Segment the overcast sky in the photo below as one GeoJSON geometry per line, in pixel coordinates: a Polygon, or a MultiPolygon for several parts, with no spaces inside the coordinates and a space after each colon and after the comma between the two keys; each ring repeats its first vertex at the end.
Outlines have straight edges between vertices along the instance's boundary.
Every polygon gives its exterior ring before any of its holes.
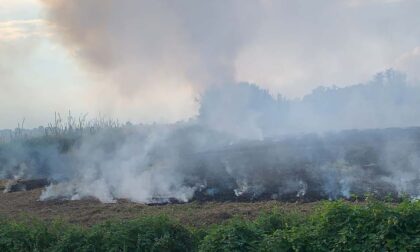
{"type": "Polygon", "coordinates": [[[410,80],[420,79],[420,0],[216,0],[212,1],[178,0],[0,0],[0,128],[14,128],[22,118],[26,118],[27,126],[34,127],[51,121],[55,111],[64,112],[71,109],[74,114],[87,113],[93,116],[99,113],[134,122],[172,122],[193,116],[197,110],[196,98],[211,85],[232,85],[239,81],[253,82],[275,94],[281,93],[289,97],[303,96],[319,85],[345,86],[369,80],[375,73],[391,67],[406,72],[410,80]]]}

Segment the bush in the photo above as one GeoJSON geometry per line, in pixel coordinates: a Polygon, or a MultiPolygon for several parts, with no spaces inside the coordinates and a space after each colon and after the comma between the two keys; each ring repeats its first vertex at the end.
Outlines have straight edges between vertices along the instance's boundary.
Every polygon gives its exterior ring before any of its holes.
{"type": "Polygon", "coordinates": [[[59,222],[49,223],[33,220],[22,222],[0,219],[0,251],[157,251],[309,251],[420,251],[420,202],[413,202],[405,201],[397,205],[392,205],[371,200],[362,204],[354,204],[342,201],[326,202],[319,209],[309,216],[287,214],[275,211],[263,214],[254,221],[235,218],[224,224],[214,226],[208,229],[190,229],[165,217],[149,217],[126,221],[110,221],[88,228],[84,228],[59,222]]]}
{"type": "Polygon", "coordinates": [[[253,251],[257,248],[258,242],[262,237],[262,232],[257,227],[254,223],[235,218],[226,224],[213,227],[208,234],[203,240],[200,246],[200,251],[244,251],[253,251]]]}
{"type": "Polygon", "coordinates": [[[2,220],[0,223],[0,251],[45,251],[54,239],[53,235],[49,232],[47,226],[41,222],[35,221],[30,222],[32,223],[22,223],[14,221],[8,221],[2,220]]]}
{"type": "Polygon", "coordinates": [[[165,217],[153,217],[121,222],[109,222],[95,226],[89,229],[85,229],[60,223],[51,225],[39,222],[28,224],[11,221],[2,221],[0,229],[0,251],[193,251],[196,246],[194,238],[189,230],[177,223],[172,221],[165,217]]]}
{"type": "Polygon", "coordinates": [[[97,244],[97,248],[102,251],[192,251],[194,247],[194,238],[189,230],[177,223],[172,221],[165,217],[154,217],[150,218],[144,218],[132,221],[120,222],[115,223],[111,222],[96,226],[92,229],[89,238],[93,244],[97,244]],[[97,243],[98,237],[102,238],[102,242],[99,244],[97,243]]]}
{"type": "Polygon", "coordinates": [[[256,220],[255,223],[258,228],[259,229],[265,234],[271,234],[275,232],[276,230],[281,229],[287,228],[289,225],[293,225],[296,220],[297,219],[291,218],[291,214],[287,215],[285,214],[277,211],[274,211],[270,212],[261,214],[256,220]]]}
{"type": "Polygon", "coordinates": [[[341,201],[335,202],[327,202],[315,213],[310,217],[304,225],[299,225],[288,228],[278,230],[271,235],[265,237],[261,244],[260,249],[263,251],[419,251],[420,247],[420,203],[404,202],[395,207],[391,206],[375,201],[371,201],[364,205],[354,205],[341,201]]]}

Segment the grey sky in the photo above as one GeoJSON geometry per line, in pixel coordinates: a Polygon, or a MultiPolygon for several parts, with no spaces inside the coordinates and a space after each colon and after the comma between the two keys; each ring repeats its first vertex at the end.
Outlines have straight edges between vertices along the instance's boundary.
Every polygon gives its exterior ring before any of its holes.
{"type": "Polygon", "coordinates": [[[26,117],[29,127],[47,123],[52,117],[54,111],[65,111],[70,108],[76,113],[100,113],[134,122],[147,121],[174,121],[187,118],[195,114],[197,110],[194,99],[209,86],[233,83],[239,81],[250,81],[269,89],[272,94],[282,93],[290,97],[303,96],[319,85],[333,85],[344,86],[368,80],[375,73],[392,67],[406,72],[411,79],[420,78],[420,0],[315,0],[311,1],[293,0],[284,1],[264,0],[219,0],[213,1],[171,0],[120,0],[73,0],[0,0],[0,128],[14,127],[21,118],[26,117]]]}

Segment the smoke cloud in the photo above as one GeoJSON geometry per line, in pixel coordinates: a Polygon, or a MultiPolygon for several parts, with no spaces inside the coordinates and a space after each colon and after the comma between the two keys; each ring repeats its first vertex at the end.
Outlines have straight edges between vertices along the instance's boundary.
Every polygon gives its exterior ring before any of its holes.
{"type": "MultiPolygon", "coordinates": [[[[369,82],[346,87],[317,88],[304,97],[291,100],[280,95],[276,97],[257,85],[237,82],[243,78],[247,80],[267,80],[264,69],[281,74],[281,85],[294,85],[311,81],[311,88],[333,75],[349,82],[347,74],[359,77],[377,68],[384,69],[398,56],[418,46],[418,30],[406,30],[418,21],[415,4],[401,1],[397,13],[415,18],[400,19],[391,13],[390,1],[320,1],[304,4],[300,1],[251,1],[229,0],[201,1],[187,0],[179,1],[161,0],[85,1],[43,0],[55,36],[86,69],[99,80],[92,90],[92,96],[101,99],[107,94],[115,101],[118,92],[133,112],[138,109],[130,106],[140,93],[145,97],[149,112],[157,113],[152,105],[156,100],[163,101],[171,108],[171,97],[185,97],[171,93],[183,90],[197,98],[199,106],[198,113],[187,120],[172,124],[128,125],[117,128],[110,127],[91,134],[77,132],[66,135],[38,137],[9,142],[0,146],[0,178],[47,178],[53,183],[42,193],[41,200],[94,197],[104,202],[113,202],[121,198],[148,203],[155,202],[186,201],[194,199],[311,199],[348,197],[366,193],[419,196],[419,129],[410,127],[420,125],[420,87],[407,82],[405,76],[392,70],[378,74],[369,82]],[[406,34],[412,34],[401,43],[392,43],[396,39],[406,34]],[[386,2],[379,11],[375,11],[380,2],[386,2]],[[270,68],[263,64],[268,57],[270,68]]],[[[401,63],[406,69],[417,59],[417,49],[402,58],[401,63]]]]}
{"type": "Polygon", "coordinates": [[[337,84],[341,87],[368,80],[373,73],[389,68],[395,68],[408,72],[408,78],[417,79],[420,16],[417,12],[420,2],[407,0],[392,1],[380,0],[324,0],[311,2],[294,0],[231,0],[223,1],[159,0],[155,1],[111,0],[100,1],[28,0],[15,1],[3,0],[0,4],[0,40],[10,40],[11,47],[0,45],[1,85],[9,87],[2,96],[7,113],[3,112],[0,127],[12,128],[24,116],[32,128],[47,123],[51,112],[69,109],[79,112],[99,113],[135,122],[173,122],[191,117],[198,113],[199,105],[193,101],[210,87],[244,81],[254,83],[269,90],[271,94],[281,93],[289,97],[302,97],[318,86],[337,84]],[[32,106],[23,106],[18,102],[22,99],[32,101],[32,106]],[[33,56],[24,58],[24,62],[15,60],[21,54],[33,56]],[[14,87],[14,95],[5,94],[14,87]],[[37,47],[33,40],[28,37],[36,37],[37,47]]]}
{"type": "Polygon", "coordinates": [[[261,7],[259,1],[241,1],[237,0],[221,1],[194,1],[190,0],[178,1],[125,0],[121,1],[76,1],[44,0],[51,22],[57,25],[59,39],[84,63],[99,75],[105,74],[106,78],[111,78],[113,82],[119,86],[122,93],[127,95],[149,86],[160,85],[194,85],[198,91],[206,86],[234,82],[234,63],[238,53],[243,45],[250,41],[257,26],[261,7]]]}
{"type": "Polygon", "coordinates": [[[191,120],[174,124],[128,125],[118,128],[107,128],[94,133],[75,137],[71,135],[55,138],[35,138],[29,141],[13,142],[0,148],[0,177],[47,178],[54,182],[42,193],[41,200],[56,199],[76,199],[94,197],[104,202],[113,202],[122,198],[144,203],[185,202],[193,199],[202,200],[252,200],[263,199],[302,200],[331,199],[372,193],[383,197],[387,195],[395,196],[407,194],[414,198],[420,196],[419,179],[419,128],[409,128],[420,124],[420,113],[416,109],[420,104],[420,87],[408,85],[403,74],[390,70],[374,77],[370,82],[343,88],[320,88],[299,100],[288,100],[281,97],[273,98],[267,91],[247,83],[215,87],[204,93],[200,101],[200,114],[191,120]]]}
{"type": "Polygon", "coordinates": [[[283,96],[273,97],[265,90],[259,88],[255,85],[246,84],[218,87],[210,89],[202,98],[199,116],[199,121],[215,129],[244,138],[253,139],[263,139],[291,133],[301,133],[320,132],[333,130],[359,129],[416,126],[420,124],[420,114],[416,108],[420,105],[420,94],[418,85],[409,84],[404,74],[393,70],[388,70],[378,74],[369,82],[342,88],[334,87],[320,87],[315,89],[309,94],[300,99],[289,100],[283,96]]]}

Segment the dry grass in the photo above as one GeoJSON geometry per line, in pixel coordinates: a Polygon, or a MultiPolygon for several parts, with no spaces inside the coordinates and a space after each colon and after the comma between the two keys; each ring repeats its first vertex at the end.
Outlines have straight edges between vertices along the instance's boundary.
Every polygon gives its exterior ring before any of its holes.
{"type": "Polygon", "coordinates": [[[16,219],[34,217],[49,221],[56,219],[60,219],[72,223],[82,224],[86,226],[112,219],[131,219],[142,216],[165,215],[179,220],[182,224],[199,227],[223,222],[235,216],[241,216],[245,218],[252,219],[259,215],[261,212],[270,211],[274,209],[280,209],[288,212],[295,211],[303,213],[310,213],[318,203],[290,203],[274,201],[255,202],[251,203],[229,202],[209,202],[203,203],[195,202],[184,204],[158,205],[152,206],[122,200],[114,204],[106,204],[93,200],[67,201],[48,201],[44,202],[38,201],[42,189],[36,189],[32,191],[8,193],[0,193],[0,216],[16,219]]]}

